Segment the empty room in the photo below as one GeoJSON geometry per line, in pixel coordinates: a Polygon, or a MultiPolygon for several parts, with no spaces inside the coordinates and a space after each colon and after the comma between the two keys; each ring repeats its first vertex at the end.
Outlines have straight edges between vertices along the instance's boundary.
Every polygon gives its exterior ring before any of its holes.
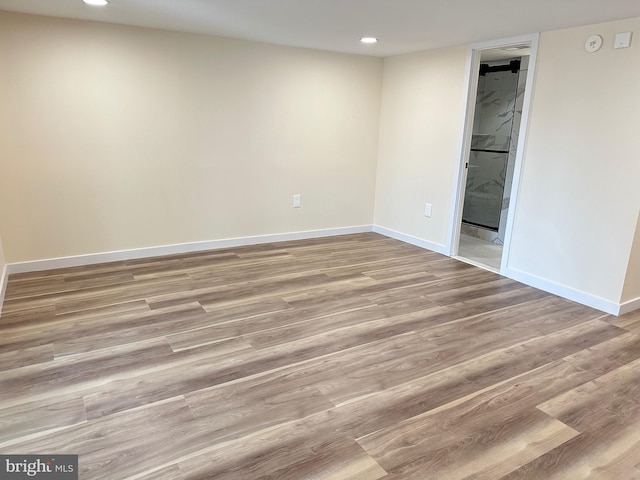
{"type": "Polygon", "coordinates": [[[640,2],[629,0],[452,1],[415,0],[0,0],[0,478],[176,480],[217,479],[359,480],[550,479],[640,479],[640,169],[637,141],[640,124],[640,2]]]}

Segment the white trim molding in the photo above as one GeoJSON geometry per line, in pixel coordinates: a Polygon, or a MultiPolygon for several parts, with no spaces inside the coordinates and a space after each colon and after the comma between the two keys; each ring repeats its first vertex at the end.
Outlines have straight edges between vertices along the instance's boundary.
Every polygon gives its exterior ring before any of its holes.
{"type": "Polygon", "coordinates": [[[560,284],[528,273],[514,268],[507,268],[505,274],[507,277],[533,287],[575,302],[585,305],[612,315],[619,315],[621,310],[621,305],[615,302],[560,284]]]}
{"type": "MultiPolygon", "coordinates": [[[[447,246],[431,242],[390,229],[375,225],[358,226],[267,235],[215,240],[142,248],[22,262],[5,264],[0,277],[0,316],[9,275],[14,274],[111,262],[130,260],[175,254],[198,252],[226,248],[318,238],[359,233],[373,232],[444,255],[448,252],[447,246]]],[[[602,311],[614,315],[621,315],[640,308],[640,298],[619,304],[527,273],[516,269],[507,268],[503,275],[519,282],[602,311]]]]}
{"type": "Polygon", "coordinates": [[[9,272],[8,271],[7,265],[5,265],[2,270],[0,274],[0,317],[2,313],[2,308],[4,301],[9,272]]]}
{"type": "Polygon", "coordinates": [[[438,253],[445,255],[448,255],[446,246],[441,244],[433,243],[407,234],[375,225],[373,227],[373,232],[420,247],[438,253]]]}
{"type": "Polygon", "coordinates": [[[7,274],[12,274],[39,271],[117,261],[130,260],[176,254],[187,253],[269,243],[317,238],[349,234],[371,232],[372,225],[359,226],[276,234],[234,238],[186,243],[91,254],[39,260],[6,264],[7,274]]]}
{"type": "Polygon", "coordinates": [[[623,315],[630,312],[640,309],[640,298],[635,299],[624,302],[620,304],[619,309],[618,315],[623,315]]]}
{"type": "Polygon", "coordinates": [[[532,33],[523,35],[475,43],[469,45],[466,62],[463,96],[465,111],[462,121],[460,134],[457,145],[458,155],[458,162],[455,166],[454,175],[454,181],[451,198],[453,207],[450,213],[447,242],[447,254],[454,257],[458,255],[458,247],[461,227],[464,198],[464,187],[466,180],[466,167],[469,157],[474,119],[478,79],[478,70],[482,51],[514,45],[529,44],[530,48],[529,61],[523,102],[522,118],[520,126],[512,186],[510,197],[510,206],[508,212],[505,231],[505,238],[501,266],[502,270],[508,267],[511,237],[517,206],[518,194],[520,187],[520,174],[524,160],[524,147],[526,140],[537,58],[539,33],[532,33]]]}

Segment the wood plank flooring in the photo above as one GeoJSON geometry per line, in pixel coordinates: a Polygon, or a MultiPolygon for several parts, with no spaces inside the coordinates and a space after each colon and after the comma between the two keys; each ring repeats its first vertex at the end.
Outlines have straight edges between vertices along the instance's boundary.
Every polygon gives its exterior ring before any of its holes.
{"type": "Polygon", "coordinates": [[[164,480],[229,479],[441,480],[446,479],[640,479],[640,312],[617,318],[553,296],[461,262],[372,233],[211,251],[10,276],[0,323],[0,453],[78,453],[81,479],[145,479],[164,480]]]}

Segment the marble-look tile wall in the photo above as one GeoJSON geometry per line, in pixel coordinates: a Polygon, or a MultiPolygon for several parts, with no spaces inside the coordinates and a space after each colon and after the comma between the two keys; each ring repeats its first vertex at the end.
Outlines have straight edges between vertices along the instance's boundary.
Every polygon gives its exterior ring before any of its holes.
{"type": "MultiPolygon", "coordinates": [[[[474,126],[463,210],[463,221],[473,224],[481,225],[496,232],[489,236],[494,243],[503,243],[505,226],[513,175],[517,142],[517,134],[520,124],[528,58],[523,56],[520,73],[513,73],[509,71],[488,73],[484,76],[479,77],[474,126]]],[[[487,232],[478,232],[478,236],[487,239],[487,232]]]]}
{"type": "Polygon", "coordinates": [[[498,231],[501,210],[508,153],[499,153],[479,151],[471,151],[470,155],[463,211],[463,220],[469,223],[486,227],[498,231]]]}
{"type": "Polygon", "coordinates": [[[472,148],[477,148],[497,150],[508,150],[511,133],[518,74],[508,71],[488,73],[479,77],[478,90],[476,100],[476,112],[474,118],[474,126],[472,142],[472,148]]]}
{"type": "Polygon", "coordinates": [[[521,58],[521,68],[518,77],[514,114],[510,139],[510,144],[507,165],[503,198],[499,226],[498,239],[500,243],[504,243],[505,230],[511,194],[519,135],[524,101],[524,94],[529,62],[529,56],[521,58]]]}

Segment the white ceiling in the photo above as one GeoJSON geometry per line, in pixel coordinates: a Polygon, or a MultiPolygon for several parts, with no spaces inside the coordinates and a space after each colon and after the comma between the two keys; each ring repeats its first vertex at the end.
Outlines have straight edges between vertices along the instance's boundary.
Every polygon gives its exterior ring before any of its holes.
{"type": "Polygon", "coordinates": [[[111,0],[107,7],[89,7],[79,0],[0,0],[0,10],[4,10],[106,22],[245,39],[294,46],[379,56],[386,56],[556,29],[640,16],[640,0],[111,0]],[[381,41],[372,46],[359,44],[361,36],[376,36],[381,41]]]}

